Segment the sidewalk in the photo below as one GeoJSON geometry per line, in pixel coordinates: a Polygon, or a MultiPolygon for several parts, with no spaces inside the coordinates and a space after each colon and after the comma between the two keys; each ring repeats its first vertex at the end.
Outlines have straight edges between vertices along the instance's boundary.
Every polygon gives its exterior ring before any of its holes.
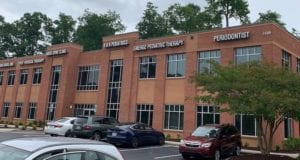
{"type": "MultiPolygon", "coordinates": [[[[278,155],[287,156],[295,159],[300,156],[300,153],[285,153],[271,152],[270,154],[274,155],[278,155]]],[[[242,153],[255,154],[260,154],[261,152],[256,150],[242,149],[241,151],[242,153]]],[[[164,143],[174,145],[179,145],[180,143],[181,142],[167,141],[164,143]]]]}

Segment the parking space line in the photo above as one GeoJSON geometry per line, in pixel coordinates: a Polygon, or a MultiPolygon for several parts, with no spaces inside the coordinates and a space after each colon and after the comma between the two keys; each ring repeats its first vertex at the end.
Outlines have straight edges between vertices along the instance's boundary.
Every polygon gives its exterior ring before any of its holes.
{"type": "Polygon", "coordinates": [[[119,149],[121,152],[134,151],[141,150],[145,150],[159,148],[173,147],[176,147],[172,145],[165,145],[165,146],[151,147],[142,148],[132,149],[123,149],[125,150],[119,149]]]}
{"type": "Polygon", "coordinates": [[[178,157],[182,155],[180,154],[176,154],[178,155],[170,155],[166,156],[156,157],[153,159],[161,159],[173,157],[178,157]]]}

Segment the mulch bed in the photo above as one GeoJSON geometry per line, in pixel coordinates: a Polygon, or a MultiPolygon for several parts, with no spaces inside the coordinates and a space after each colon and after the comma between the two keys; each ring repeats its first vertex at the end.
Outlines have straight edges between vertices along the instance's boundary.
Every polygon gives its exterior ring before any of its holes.
{"type": "Polygon", "coordinates": [[[272,155],[264,156],[260,154],[251,154],[247,155],[242,155],[234,157],[230,157],[229,160],[295,160],[295,159],[285,156],[276,155],[272,155]]]}

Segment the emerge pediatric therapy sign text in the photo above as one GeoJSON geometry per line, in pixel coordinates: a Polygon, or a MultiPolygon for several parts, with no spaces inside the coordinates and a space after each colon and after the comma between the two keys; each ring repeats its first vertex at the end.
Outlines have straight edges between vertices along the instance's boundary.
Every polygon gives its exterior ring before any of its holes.
{"type": "Polygon", "coordinates": [[[132,50],[137,51],[143,51],[148,49],[152,50],[150,49],[157,49],[169,47],[178,47],[184,45],[184,41],[182,40],[173,40],[175,41],[160,42],[156,43],[146,44],[134,46],[134,49],[132,50]]]}
{"type": "Polygon", "coordinates": [[[232,33],[219,35],[215,35],[213,38],[215,42],[229,41],[233,40],[248,39],[250,34],[249,32],[239,32],[237,33],[232,33]]]}

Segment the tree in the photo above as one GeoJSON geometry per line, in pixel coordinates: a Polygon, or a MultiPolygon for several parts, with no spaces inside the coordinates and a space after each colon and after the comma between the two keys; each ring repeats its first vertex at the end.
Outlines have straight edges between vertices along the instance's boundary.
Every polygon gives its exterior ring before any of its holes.
{"type": "Polygon", "coordinates": [[[157,7],[152,4],[154,3],[148,2],[145,10],[144,11],[143,16],[140,22],[137,24],[136,29],[138,29],[141,38],[143,39],[155,37],[158,37],[166,35],[171,35],[173,34],[171,30],[167,20],[164,16],[160,15],[157,11],[157,7]]]}
{"type": "Polygon", "coordinates": [[[248,2],[244,0],[207,0],[208,5],[207,10],[207,11],[213,15],[218,16],[224,16],[226,24],[226,27],[229,27],[229,20],[230,18],[234,18],[240,20],[241,23],[244,24],[250,23],[248,15],[250,12],[248,8],[248,2]]]}
{"type": "Polygon", "coordinates": [[[33,55],[44,52],[46,48],[49,43],[49,32],[45,29],[50,27],[48,26],[51,25],[51,19],[49,18],[45,15],[39,12],[35,12],[33,13],[26,13],[18,20],[13,23],[14,28],[12,31],[12,35],[13,35],[12,39],[14,44],[12,50],[13,53],[15,53],[15,56],[19,57],[20,56],[33,55]]]}
{"type": "Polygon", "coordinates": [[[280,14],[274,11],[269,10],[265,13],[259,13],[259,18],[254,22],[258,23],[273,22],[277,23],[278,24],[284,28],[285,28],[285,26],[286,24],[280,20],[281,16],[280,14]]]}
{"type": "Polygon", "coordinates": [[[75,33],[75,42],[77,42],[82,45],[83,45],[85,51],[98,49],[102,48],[102,37],[110,35],[114,35],[116,32],[120,32],[125,30],[125,26],[121,23],[121,20],[119,14],[114,13],[116,12],[109,11],[105,14],[100,14],[98,15],[87,10],[86,10],[83,16],[79,18],[79,25],[76,32],[75,33]]]}
{"type": "Polygon", "coordinates": [[[300,39],[300,32],[294,28],[292,28],[292,34],[298,39],[300,39]]]}
{"type": "Polygon", "coordinates": [[[11,48],[12,44],[12,34],[11,36],[12,29],[12,25],[6,22],[5,21],[4,16],[3,18],[0,14],[0,59],[7,58],[9,56],[8,54],[11,48]]]}
{"type": "Polygon", "coordinates": [[[300,116],[300,112],[299,108],[300,104],[300,82],[299,78],[296,74],[270,63],[259,63],[256,62],[252,63],[246,63],[238,65],[233,65],[233,64],[223,67],[217,64],[214,64],[213,74],[199,74],[193,77],[193,81],[201,91],[208,91],[211,95],[203,95],[196,98],[199,100],[217,104],[225,104],[227,107],[226,111],[235,114],[237,113],[250,114],[255,116],[257,127],[257,135],[259,143],[259,146],[263,154],[269,154],[272,147],[274,134],[286,117],[293,118],[299,120],[300,116]]]}
{"type": "Polygon", "coordinates": [[[214,27],[215,26],[219,26],[221,22],[214,22],[212,21],[212,17],[206,12],[201,12],[201,11],[200,7],[194,4],[187,4],[186,6],[182,6],[178,3],[175,4],[170,6],[164,14],[168,17],[169,22],[172,28],[178,32],[181,33],[187,33],[204,30],[210,29],[214,27]]]}
{"type": "Polygon", "coordinates": [[[48,29],[52,38],[51,43],[53,44],[57,44],[69,42],[72,42],[73,38],[73,35],[75,31],[75,27],[76,21],[70,16],[63,13],[60,13],[59,15],[59,19],[53,21],[53,25],[48,29]]]}

